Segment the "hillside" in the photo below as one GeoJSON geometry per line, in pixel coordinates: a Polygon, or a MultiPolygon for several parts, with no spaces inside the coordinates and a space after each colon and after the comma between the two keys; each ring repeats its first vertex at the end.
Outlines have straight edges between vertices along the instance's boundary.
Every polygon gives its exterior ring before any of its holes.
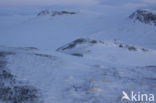
{"type": "Polygon", "coordinates": [[[152,18],[146,19],[147,15],[151,15],[150,11],[147,12],[145,9],[141,9],[141,13],[136,9],[132,8],[111,6],[109,5],[105,6],[101,5],[102,6],[88,7],[73,7],[69,8],[61,7],[41,8],[28,11],[24,9],[18,9],[11,13],[8,9],[0,13],[0,70],[0,103],[127,103],[127,101],[122,101],[123,91],[127,93],[133,92],[138,93],[155,94],[156,92],[156,35],[156,26],[150,24],[155,22],[152,11],[152,18]]]}

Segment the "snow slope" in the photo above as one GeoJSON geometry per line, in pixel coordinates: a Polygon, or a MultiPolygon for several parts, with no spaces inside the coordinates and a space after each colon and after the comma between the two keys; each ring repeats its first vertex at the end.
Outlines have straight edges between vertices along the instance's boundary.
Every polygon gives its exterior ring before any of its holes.
{"type": "Polygon", "coordinates": [[[75,9],[71,11],[75,12],[79,12],[77,14],[73,15],[64,15],[51,17],[47,16],[37,17],[36,16],[39,12],[35,14],[31,15],[21,15],[17,13],[17,15],[9,16],[0,16],[0,22],[1,20],[0,28],[1,26],[0,43],[2,45],[11,46],[15,46],[30,47],[32,46],[45,49],[52,49],[54,50],[60,46],[65,44],[75,39],[83,37],[89,37],[98,39],[103,40],[118,40],[125,43],[130,44],[141,46],[152,49],[155,49],[156,42],[155,41],[156,36],[155,35],[156,30],[155,26],[142,24],[144,23],[136,22],[135,23],[128,17],[136,10],[132,9],[127,9],[111,7],[106,7],[96,8],[95,6],[95,10],[75,9]]]}
{"type": "MultiPolygon", "coordinates": [[[[156,69],[156,34],[155,36],[156,30],[155,26],[145,24],[138,22],[134,22],[128,17],[135,11],[134,9],[105,6],[78,9],[76,8],[71,11],[76,12],[78,14],[70,15],[40,16],[36,16],[40,11],[34,13],[31,10],[29,15],[23,11],[25,15],[21,15],[19,12],[9,14],[5,15],[0,15],[0,46],[0,71],[0,103],[13,103],[18,102],[23,103],[99,103],[127,103],[127,101],[121,101],[122,91],[129,93],[132,91],[144,93],[149,93],[156,94],[156,75],[155,77],[156,69]],[[10,97],[11,95],[11,99],[7,99],[10,97]]],[[[5,9],[2,14],[4,14],[5,9]]],[[[61,9],[61,11],[65,9],[61,9]]]]}
{"type": "Polygon", "coordinates": [[[136,47],[121,43],[117,41],[112,42],[104,41],[100,41],[87,38],[80,38],[82,39],[78,39],[68,44],[57,49],[57,51],[69,54],[76,56],[80,56],[81,57],[93,59],[95,60],[99,60],[112,63],[118,65],[133,65],[137,66],[144,65],[155,65],[156,55],[156,51],[154,50],[150,50],[143,48],[136,47]]]}
{"type": "MultiPolygon", "coordinates": [[[[84,102],[89,103],[96,103],[94,102],[103,103],[112,103],[119,102],[123,103],[120,99],[122,96],[122,92],[123,90],[127,92],[134,91],[140,91],[143,93],[151,93],[156,94],[155,83],[155,74],[156,70],[155,63],[156,53],[153,52],[148,54],[148,57],[146,58],[143,53],[136,53],[134,57],[131,53],[127,53],[129,51],[124,51],[120,50],[112,45],[112,46],[108,45],[108,47],[101,48],[104,55],[100,54],[101,58],[100,59],[84,57],[77,57],[64,54],[58,52],[54,52],[50,50],[29,49],[21,48],[12,48],[0,47],[0,51],[6,52],[14,52],[14,55],[8,55],[5,59],[7,62],[6,69],[10,70],[11,74],[15,76],[16,80],[24,82],[31,85],[39,90],[41,94],[40,99],[43,103],[84,103],[84,102]],[[109,51],[109,48],[115,49],[116,53],[115,54],[111,53],[111,57],[112,56],[116,56],[122,52],[126,52],[129,57],[131,56],[135,59],[138,66],[131,64],[132,60],[129,59],[129,63],[127,64],[113,63],[117,61],[111,60],[113,61],[108,60],[110,55],[107,51],[109,51]],[[143,59],[138,57],[139,55],[144,56],[143,59]],[[153,58],[147,58],[151,56],[153,58]]],[[[98,56],[100,55],[93,52],[94,56],[98,56]]],[[[36,102],[26,101],[26,103],[32,102],[32,103],[36,102]]],[[[95,48],[96,50],[100,45],[95,48]]]]}
{"type": "MultiPolygon", "coordinates": [[[[9,26],[5,26],[1,25],[2,27],[1,32],[2,32],[1,36],[0,45],[15,46],[29,47],[32,46],[47,49],[51,49],[55,50],[58,47],[76,38],[90,34],[93,32],[94,32],[101,29],[102,27],[100,26],[101,22],[100,21],[98,22],[94,20],[97,19],[98,19],[100,14],[96,13],[86,13],[82,12],[74,15],[66,15],[51,17],[46,17],[48,16],[42,17],[36,17],[37,13],[36,15],[35,13],[33,17],[29,17],[25,16],[29,19],[22,21],[24,22],[16,21],[20,24],[9,26]],[[91,25],[93,24],[98,24],[96,25],[91,25]]],[[[13,18],[8,18],[11,19],[12,22],[13,18]]],[[[8,23],[3,23],[6,24],[8,23]]]]}

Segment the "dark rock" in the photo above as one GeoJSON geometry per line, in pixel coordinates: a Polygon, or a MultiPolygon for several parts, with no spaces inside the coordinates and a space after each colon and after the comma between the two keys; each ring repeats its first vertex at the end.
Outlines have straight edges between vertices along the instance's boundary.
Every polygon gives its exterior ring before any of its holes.
{"type": "Polygon", "coordinates": [[[35,54],[36,56],[47,57],[51,57],[51,55],[45,54],[35,54]]]}
{"type": "Polygon", "coordinates": [[[69,52],[71,51],[77,48],[75,47],[78,46],[82,46],[83,47],[84,45],[84,49],[88,47],[93,46],[98,43],[104,44],[104,42],[96,40],[95,40],[88,38],[80,38],[78,39],[77,39],[73,41],[72,42],[65,45],[57,49],[56,51],[67,53],[71,55],[76,56],[83,57],[85,52],[86,54],[87,53],[91,51],[89,50],[84,50],[86,51],[82,53],[79,53],[77,50],[73,52],[69,52]]]}
{"type": "Polygon", "coordinates": [[[30,50],[37,50],[39,48],[33,47],[26,47],[23,49],[30,50]]]}
{"type": "Polygon", "coordinates": [[[13,77],[13,75],[7,71],[3,69],[1,69],[0,72],[0,79],[12,79],[13,77]]]}
{"type": "Polygon", "coordinates": [[[19,81],[18,81],[14,75],[6,68],[7,61],[5,57],[8,55],[11,55],[16,54],[12,52],[0,51],[0,102],[7,103],[41,103],[40,96],[41,96],[38,89],[34,87],[24,83],[25,82],[19,81]]]}
{"type": "Polygon", "coordinates": [[[67,45],[57,49],[58,52],[61,48],[61,50],[71,49],[75,47],[77,45],[86,43],[91,44],[95,44],[99,42],[99,41],[89,39],[79,38],[81,39],[77,39],[67,45]]]}
{"type": "Polygon", "coordinates": [[[8,55],[14,55],[16,53],[12,52],[0,51],[0,57],[4,57],[8,55]]]}
{"type": "Polygon", "coordinates": [[[5,101],[3,102],[16,103],[29,103],[27,102],[31,103],[35,103],[35,102],[38,97],[38,90],[30,86],[16,86],[14,87],[1,87],[0,90],[0,100],[5,101]]]}
{"type": "Polygon", "coordinates": [[[76,12],[64,11],[58,11],[48,10],[44,10],[42,11],[36,15],[39,16],[43,16],[48,15],[52,16],[63,15],[68,14],[69,15],[78,14],[76,12]]]}
{"type": "Polygon", "coordinates": [[[96,44],[98,42],[95,40],[91,40],[90,43],[96,44]]]}
{"type": "Polygon", "coordinates": [[[137,49],[134,47],[133,46],[129,46],[128,49],[128,50],[132,51],[136,51],[137,49]]]}
{"type": "Polygon", "coordinates": [[[149,50],[144,48],[140,49],[145,52],[148,52],[149,50]]]}
{"type": "Polygon", "coordinates": [[[78,44],[79,44],[83,43],[87,40],[83,39],[78,39],[76,40],[71,43],[65,48],[61,49],[64,50],[73,48],[78,44]]]}
{"type": "Polygon", "coordinates": [[[121,44],[118,46],[121,48],[123,48],[123,45],[121,44]]]}
{"type": "Polygon", "coordinates": [[[130,19],[134,19],[135,22],[136,20],[142,22],[146,24],[151,24],[151,23],[155,25],[156,27],[156,13],[155,13],[151,10],[142,10],[140,9],[136,11],[128,17],[132,18],[130,19]]]}
{"type": "Polygon", "coordinates": [[[70,55],[76,56],[83,57],[83,54],[75,53],[74,53],[70,55]]]}

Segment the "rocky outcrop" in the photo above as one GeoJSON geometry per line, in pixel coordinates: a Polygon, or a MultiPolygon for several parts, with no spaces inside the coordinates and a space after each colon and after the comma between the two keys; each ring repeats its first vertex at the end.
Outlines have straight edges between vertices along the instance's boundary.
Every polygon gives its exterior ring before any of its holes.
{"type": "Polygon", "coordinates": [[[134,13],[129,16],[129,17],[135,21],[139,21],[144,23],[147,24],[154,24],[156,27],[156,12],[153,10],[142,10],[140,9],[134,12],[134,13]]]}
{"type": "Polygon", "coordinates": [[[15,55],[15,53],[13,52],[0,51],[0,103],[2,102],[3,103],[41,103],[41,100],[39,100],[40,96],[39,90],[36,88],[30,85],[29,85],[22,81],[17,80],[15,76],[6,68],[7,63],[6,58],[6,56],[11,55],[15,55]]]}
{"type": "Polygon", "coordinates": [[[47,15],[52,16],[65,15],[72,15],[76,14],[76,12],[64,11],[58,11],[48,10],[44,10],[42,11],[36,15],[39,16],[46,16],[47,15]]]}
{"type": "Polygon", "coordinates": [[[91,47],[98,43],[104,43],[101,41],[94,40],[87,38],[80,38],[78,39],[77,39],[73,41],[72,42],[65,45],[57,49],[57,51],[62,52],[73,55],[74,56],[76,56],[83,57],[85,53],[91,52],[90,51],[86,49],[89,47],[91,47]]]}
{"type": "Polygon", "coordinates": [[[81,39],[77,39],[57,49],[57,51],[64,53],[70,54],[70,55],[82,57],[86,54],[91,53],[93,51],[97,52],[96,51],[96,49],[95,50],[91,48],[95,48],[97,48],[95,47],[100,45],[101,48],[105,49],[105,47],[110,48],[108,47],[113,47],[123,49],[130,51],[137,52],[137,51],[148,52],[149,50],[144,48],[140,48],[130,45],[125,44],[118,41],[110,42],[105,41],[107,42],[105,42],[100,40],[96,40],[88,38],[79,38],[81,39]]]}

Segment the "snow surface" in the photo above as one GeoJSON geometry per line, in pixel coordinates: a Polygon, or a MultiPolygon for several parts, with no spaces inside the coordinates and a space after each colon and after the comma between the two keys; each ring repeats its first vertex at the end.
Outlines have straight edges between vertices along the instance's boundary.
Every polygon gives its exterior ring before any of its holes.
{"type": "Polygon", "coordinates": [[[143,93],[156,93],[155,84],[155,75],[156,69],[155,65],[156,53],[149,53],[145,54],[141,52],[137,53],[130,53],[127,51],[119,49],[113,46],[103,47],[105,48],[99,48],[100,45],[95,48],[95,50],[91,56],[87,56],[83,58],[71,56],[56,52],[45,50],[27,50],[19,48],[8,48],[2,47],[4,48],[0,50],[7,51],[16,52],[16,55],[9,55],[6,59],[8,63],[6,66],[11,72],[12,74],[16,76],[17,80],[27,82],[41,91],[41,99],[46,103],[89,103],[96,103],[94,102],[103,103],[108,103],[121,102],[120,99],[122,96],[122,90],[129,92],[133,90],[134,91],[140,91],[143,93]],[[101,52],[94,53],[98,48],[104,52],[101,52]],[[113,50],[115,52],[110,52],[113,50]],[[103,55],[98,53],[103,53],[103,55]],[[135,65],[138,64],[138,66],[135,65]]]}
{"type": "MultiPolygon", "coordinates": [[[[101,7],[97,7],[86,9],[85,8],[79,9],[75,8],[71,11],[79,12],[74,15],[66,15],[50,17],[48,16],[36,17],[40,10],[31,10],[28,12],[20,10],[14,13],[4,9],[0,16],[0,69],[3,68],[8,70],[12,74],[16,81],[22,81],[21,85],[27,84],[29,86],[35,87],[38,92],[39,90],[39,100],[45,103],[118,103],[128,103],[125,101],[121,101],[122,93],[123,90],[127,92],[134,91],[144,93],[156,94],[156,49],[156,30],[155,26],[143,24],[144,23],[134,22],[127,17],[135,11],[134,9],[105,6],[101,7]],[[84,38],[87,42],[78,44],[73,48],[62,50],[64,48],[70,45],[72,41],[79,38],[84,38]],[[13,52],[14,55],[3,55],[8,52],[13,52]],[[82,54],[82,56],[73,56],[72,53],[78,54],[82,54]],[[96,40],[96,43],[90,43],[89,40],[96,40]],[[132,50],[128,47],[135,47],[132,50]],[[6,65],[2,65],[5,60],[6,65]]],[[[2,100],[3,99],[0,94],[0,103],[8,103],[2,100]]],[[[38,101],[26,101],[26,103],[38,103],[38,101]]],[[[18,82],[13,85],[13,87],[19,84],[18,82]]],[[[7,85],[7,81],[4,80],[4,84],[7,85]]],[[[70,9],[60,8],[66,10],[70,9]]],[[[12,100],[11,103],[15,103],[12,100]]]]}

